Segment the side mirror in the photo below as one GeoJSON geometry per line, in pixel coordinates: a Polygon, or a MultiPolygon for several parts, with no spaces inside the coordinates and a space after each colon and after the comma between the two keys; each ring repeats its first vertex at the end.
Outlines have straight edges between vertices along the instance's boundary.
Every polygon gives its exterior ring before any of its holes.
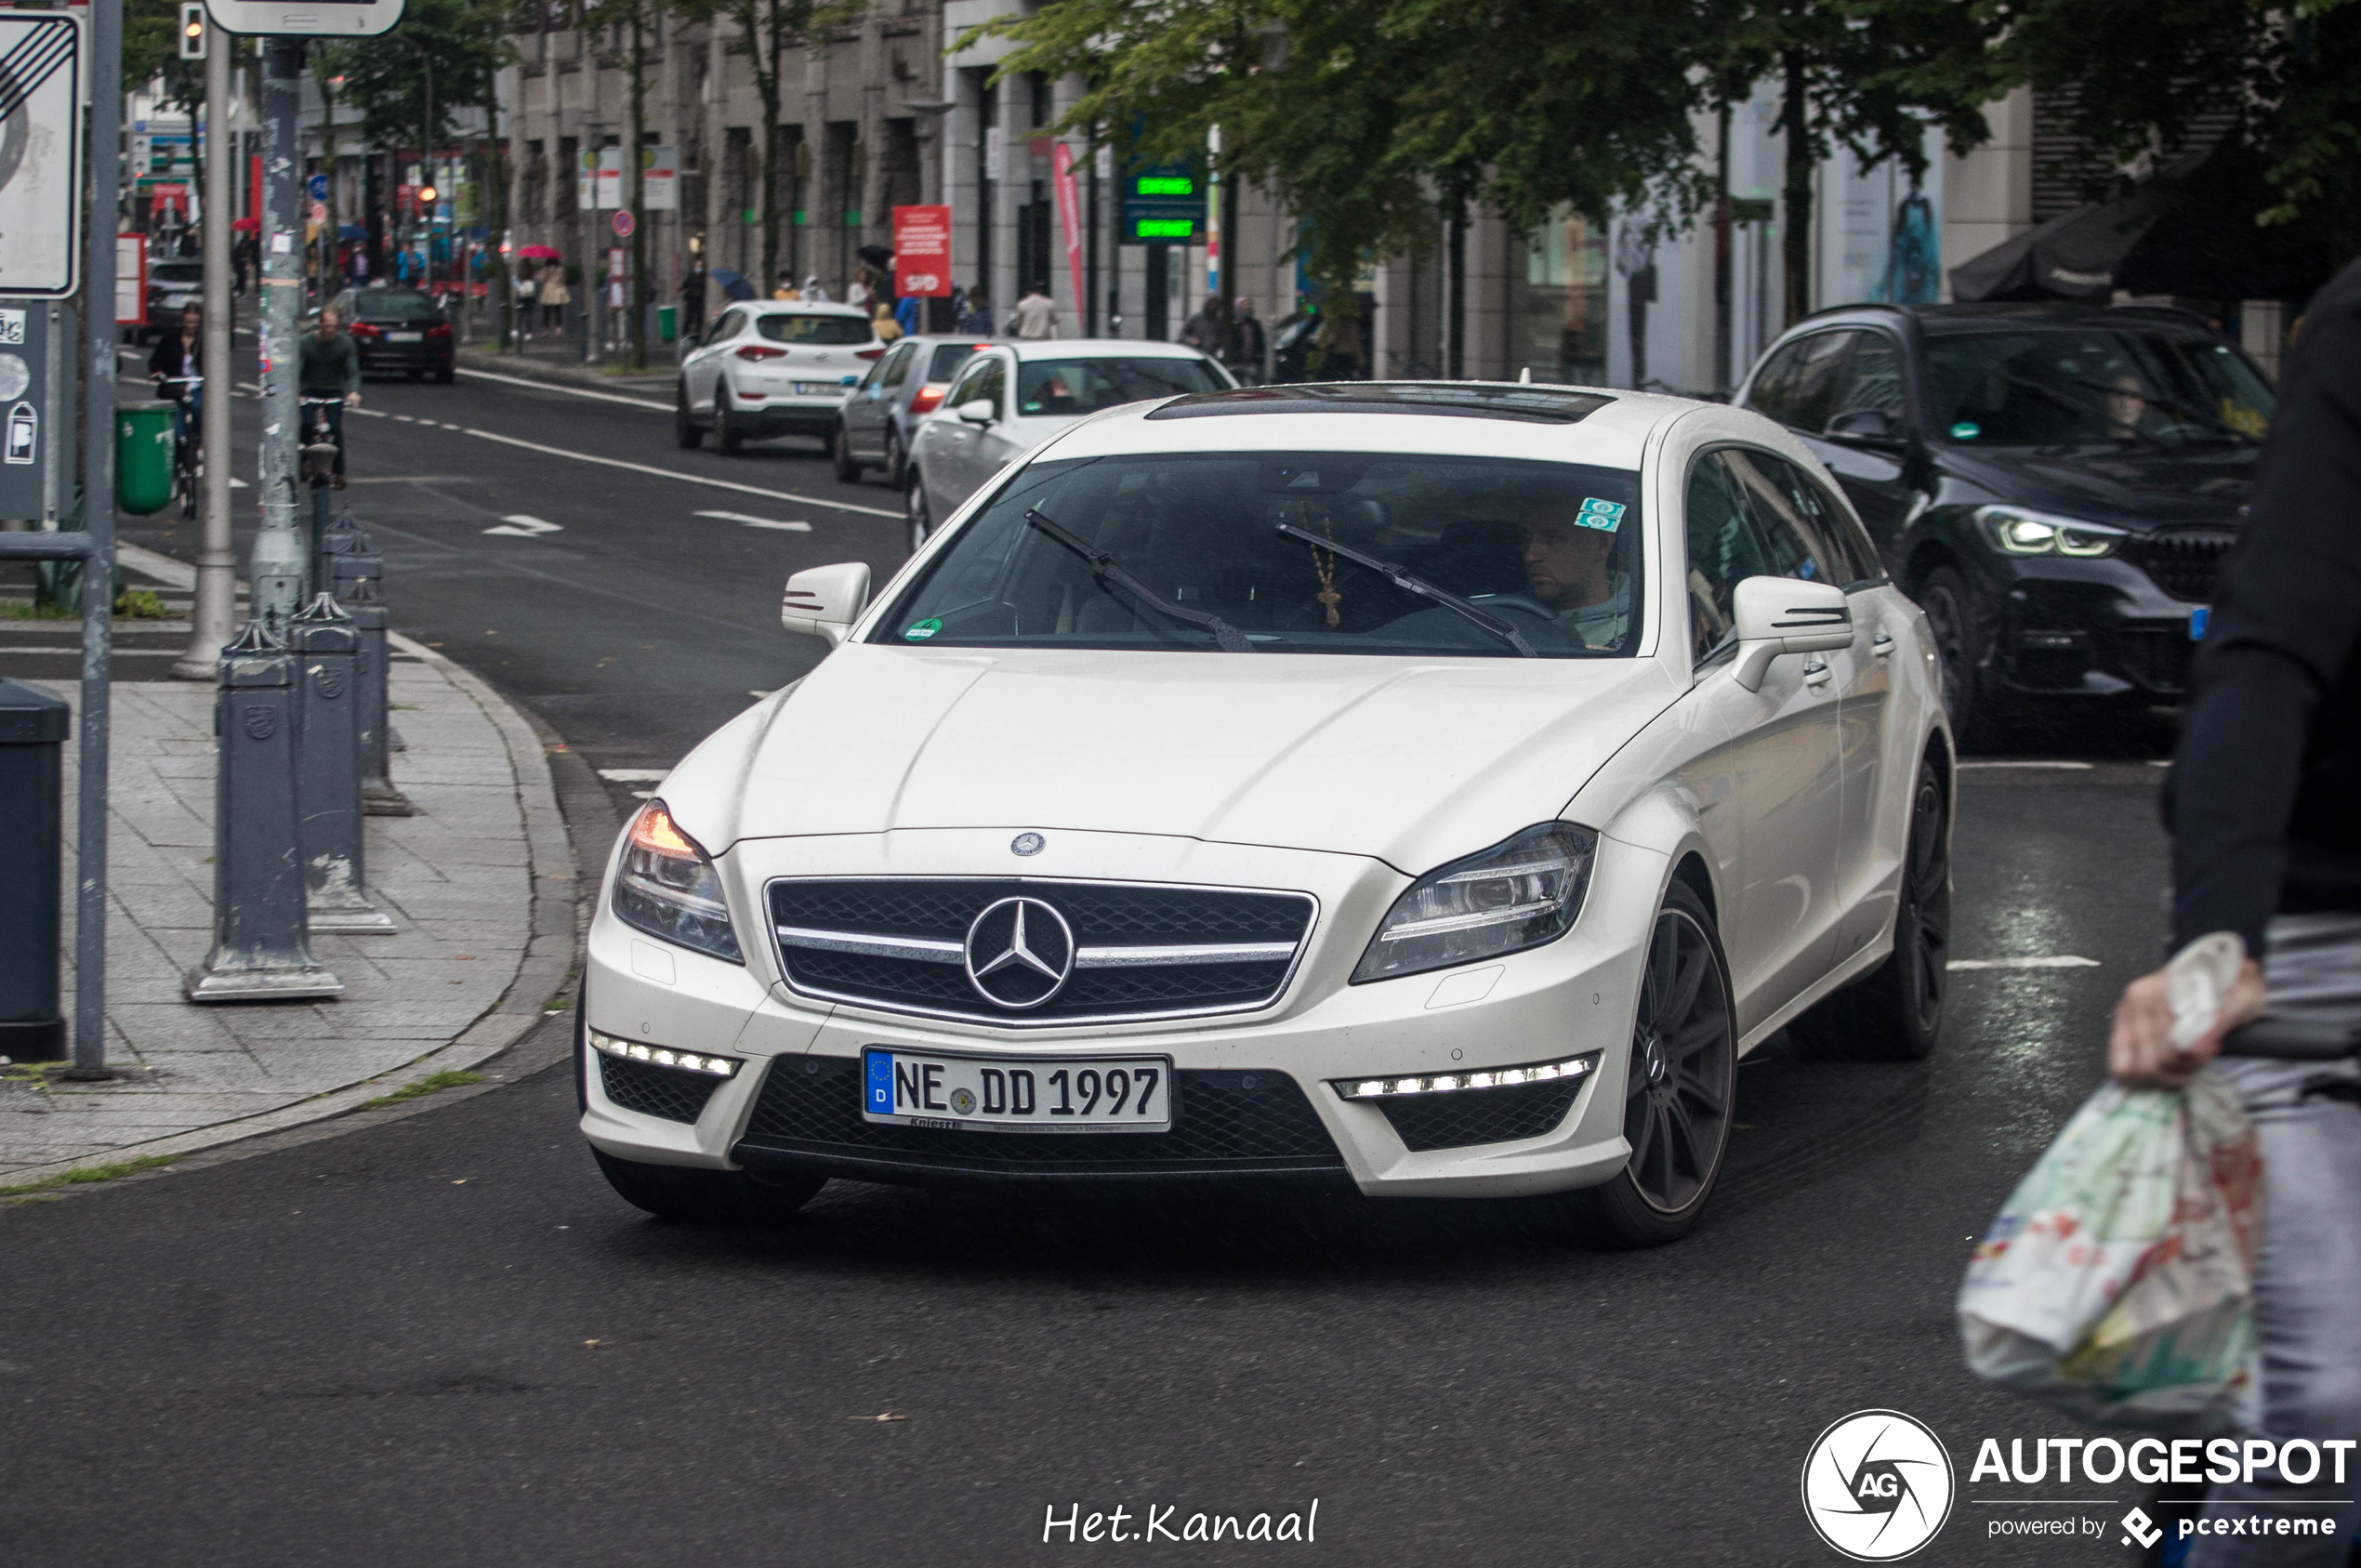
{"type": "Polygon", "coordinates": [[[965,422],[980,426],[989,426],[996,422],[997,411],[996,403],[991,399],[975,399],[958,405],[956,411],[956,417],[965,422]]]}
{"type": "Polygon", "coordinates": [[[1829,421],[1824,432],[1827,437],[1870,446],[1898,448],[1905,444],[1900,427],[1881,409],[1856,409],[1839,414],[1829,421]]]}
{"type": "Polygon", "coordinates": [[[1847,595],[1834,584],[1768,575],[1745,578],[1736,586],[1734,597],[1734,623],[1740,651],[1733,668],[1734,679],[1748,691],[1760,691],[1771,664],[1781,654],[1832,651],[1850,646],[1853,639],[1853,617],[1847,595]]]}
{"type": "Polygon", "coordinates": [[[813,568],[794,574],[785,585],[781,612],[781,624],[789,631],[824,637],[833,645],[841,644],[865,607],[871,587],[871,568],[864,562],[850,562],[813,568]]]}

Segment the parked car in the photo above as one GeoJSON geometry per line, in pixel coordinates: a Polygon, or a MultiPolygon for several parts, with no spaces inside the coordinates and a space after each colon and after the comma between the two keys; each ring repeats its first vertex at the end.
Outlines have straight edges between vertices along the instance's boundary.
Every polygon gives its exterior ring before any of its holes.
{"type": "Polygon", "coordinates": [[[449,384],[455,377],[455,346],[452,321],[434,296],[423,291],[395,287],[348,289],[332,300],[355,344],[363,375],[405,374],[415,380],[430,376],[439,383],[449,384]]]}
{"type": "Polygon", "coordinates": [[[903,486],[910,546],[915,550],[929,536],[936,518],[946,518],[1012,460],[1091,414],[1128,403],[1235,387],[1229,371],[1195,349],[1160,342],[1085,339],[994,343],[971,356],[935,415],[925,418],[913,443],[903,486]]]}
{"type": "Polygon", "coordinates": [[[889,484],[898,492],[905,486],[908,455],[918,426],[937,409],[961,366],[978,350],[994,347],[992,341],[959,336],[915,336],[898,340],[842,403],[831,446],[838,479],[854,483],[868,468],[882,468],[889,484]]]}
{"type": "Polygon", "coordinates": [[[1473,383],[1352,383],[1212,391],[1137,403],[1068,425],[970,498],[874,599],[864,562],[807,569],[787,581],[782,623],[837,645],[812,670],[709,736],[634,816],[610,861],[590,927],[577,1048],[583,1132],[616,1192],[651,1212],[705,1219],[773,1217],[801,1206],[828,1179],[1321,1183],[1374,1197],[1568,1197],[1631,1245],[1683,1234],[1708,1203],[1737,1113],[1737,1058],[1778,1034],[1892,1060],[1924,1057],[1942,1022],[1953,761],[1922,614],[1887,582],[1857,521],[1803,445],[1758,415],[1663,396],[1473,383]]]}
{"type": "Polygon", "coordinates": [[[683,360],[676,395],[676,438],[681,449],[696,448],[710,429],[723,453],[737,453],[745,441],[795,434],[832,441],[845,396],[887,351],[868,316],[856,307],[837,304],[757,301],[731,304],[718,318],[708,338],[683,360]]]}
{"type": "Polygon", "coordinates": [[[203,261],[192,259],[163,259],[152,261],[148,268],[145,333],[153,336],[178,333],[180,313],[187,305],[203,305],[203,261]]]}
{"type": "Polygon", "coordinates": [[[1945,695],[1955,725],[1996,734],[2011,718],[2077,705],[2122,706],[2176,702],[2183,694],[2223,559],[2236,537],[2275,400],[2262,376],[2197,318],[2172,310],[2055,305],[1847,306],[1800,322],[1764,354],[1733,401],[1788,426],[1844,487],[1898,585],[1926,609],[1944,663],[1945,695]]]}

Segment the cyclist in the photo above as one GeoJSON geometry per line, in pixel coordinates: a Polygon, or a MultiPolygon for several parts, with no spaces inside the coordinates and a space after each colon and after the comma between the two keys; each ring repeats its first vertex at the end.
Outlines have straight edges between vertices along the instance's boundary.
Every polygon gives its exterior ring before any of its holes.
{"type": "Polygon", "coordinates": [[[321,310],[314,330],[300,340],[298,387],[302,401],[319,403],[336,454],[332,482],[335,489],[346,489],[346,456],[342,417],[344,407],[360,405],[360,364],[357,347],[342,328],[340,311],[332,304],[321,310]]]}
{"type": "Polygon", "coordinates": [[[176,442],[189,441],[202,439],[192,428],[191,382],[201,382],[204,375],[201,307],[191,303],[182,310],[178,331],[160,337],[148,366],[161,395],[175,402],[176,442]]]}
{"type": "MultiPolygon", "coordinates": [[[[2109,1068],[2124,1083],[2176,1087],[2218,1051],[2222,1030],[2262,1014],[2346,1025],[2361,1019],[2361,262],[2348,267],[2315,299],[2294,354],[2252,496],[2249,520],[2223,576],[2164,801],[2174,845],[2174,943],[2219,930],[2241,935],[2251,957],[2217,1030],[2184,1052],[2174,1049],[2162,971],[2134,981],[2117,1004],[2109,1068]]],[[[2361,1062],[2221,1061],[2260,1130],[2270,1193],[2255,1290],[2265,1435],[2280,1441],[2361,1438],[2361,1062]]],[[[2205,1514],[2226,1522],[2290,1510],[2337,1520],[2335,1535],[2199,1534],[2191,1568],[2344,1568],[2361,1515],[2361,1475],[2322,1469],[2310,1485],[2268,1471],[2212,1488],[2205,1514]]]]}

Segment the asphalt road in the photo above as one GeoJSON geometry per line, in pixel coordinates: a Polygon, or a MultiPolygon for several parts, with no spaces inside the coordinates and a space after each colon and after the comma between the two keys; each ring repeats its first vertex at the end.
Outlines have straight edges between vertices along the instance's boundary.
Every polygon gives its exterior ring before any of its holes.
{"type": "MultiPolygon", "coordinates": [[[[2112,1521],[2145,1495],[2131,1486],[1969,1484],[1979,1441],[2072,1435],[2068,1423],[1981,1387],[1962,1370],[1950,1307],[1972,1236],[2097,1077],[2112,994],[2157,955],[2163,860],[2148,731],[2111,737],[2090,766],[1978,766],[1965,771],[1958,838],[1959,957],[2094,959],[2091,965],[1958,971],[1943,1048],[1926,1065],[1822,1064],[1760,1051],[1740,1072],[1740,1129],[1708,1219],[1680,1245],[1637,1255],[1603,1250],[1518,1206],[1202,1194],[1089,1198],[831,1185],[794,1224],[771,1232],[699,1231],[649,1219],[608,1193],[573,1129],[573,1084],[562,1068],[363,1132],[0,1210],[0,1558],[14,1564],[554,1563],[1000,1564],[1100,1556],[1225,1562],[1315,1554],[1349,1564],[1814,1564],[1839,1561],[1806,1528],[1797,1475],[1814,1436],[1847,1412],[1885,1406],[1926,1420],[1949,1444],[1961,1501],[1919,1562],[2125,1562],[2112,1521]],[[1045,1509],[1229,1515],[1305,1513],[1319,1499],[1313,1544],[1043,1544],[1045,1509]],[[1994,1537],[1995,1519],[2080,1516],[2106,1522],[2104,1539],[1994,1537]]],[[[664,766],[750,692],[791,679],[816,652],[776,629],[778,583],[794,567],[843,558],[898,559],[890,520],[703,487],[505,444],[468,431],[890,510],[883,487],[841,488],[797,447],[736,460],[675,452],[662,415],[500,386],[375,387],[354,441],[355,495],[386,548],[397,622],[495,679],[603,766],[664,766]],[[696,517],[703,508],[812,523],[807,535],[696,517]],[[519,513],[562,526],[530,537],[483,533],[519,513]]]]}

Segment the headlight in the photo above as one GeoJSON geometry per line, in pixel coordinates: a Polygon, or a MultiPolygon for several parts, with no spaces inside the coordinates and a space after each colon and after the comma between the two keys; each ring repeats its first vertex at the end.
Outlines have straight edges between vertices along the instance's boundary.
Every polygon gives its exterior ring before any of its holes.
{"type": "Polygon", "coordinates": [[[1597,834],[1586,828],[1554,821],[1534,826],[1484,851],[1430,873],[1405,890],[1389,912],[1351,979],[1353,983],[1405,975],[1500,955],[1550,942],[1568,930],[1578,914],[1593,863],[1597,834]]]}
{"type": "Polygon", "coordinates": [[[2057,555],[2077,558],[2103,557],[2113,553],[2126,534],[2125,530],[2009,506],[1991,505],[1979,507],[1975,514],[2001,551],[2019,556],[2057,555]]]}
{"type": "Polygon", "coordinates": [[[735,963],[744,963],[718,874],[706,853],[676,825],[661,801],[652,801],[631,820],[612,902],[615,915],[627,924],[661,939],[735,963]]]}

